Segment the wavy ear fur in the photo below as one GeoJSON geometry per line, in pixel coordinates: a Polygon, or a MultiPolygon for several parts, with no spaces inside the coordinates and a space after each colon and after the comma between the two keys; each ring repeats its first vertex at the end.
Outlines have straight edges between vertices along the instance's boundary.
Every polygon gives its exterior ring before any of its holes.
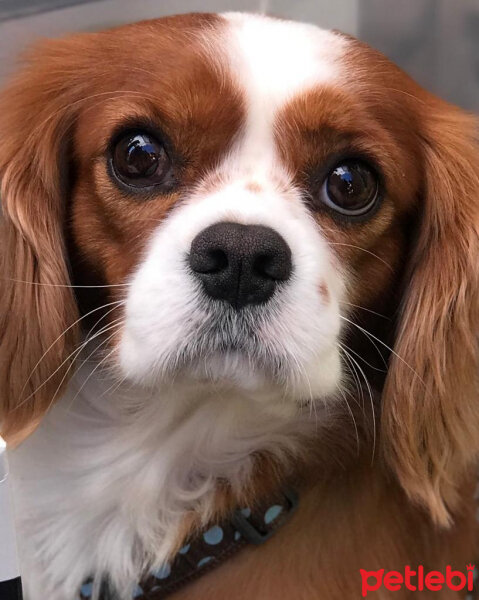
{"type": "Polygon", "coordinates": [[[411,260],[395,347],[384,392],[382,423],[386,457],[408,494],[427,508],[435,521],[443,525],[448,524],[459,500],[461,483],[479,455],[479,376],[478,353],[479,316],[479,153],[477,139],[477,122],[473,117],[445,103],[428,98],[422,135],[424,163],[424,190],[422,199],[420,228],[411,260]]]}
{"type": "Polygon", "coordinates": [[[72,40],[48,42],[33,52],[26,67],[0,96],[0,167],[2,210],[0,253],[0,429],[7,439],[16,442],[33,429],[59,393],[69,365],[68,357],[76,342],[77,332],[75,327],[69,328],[78,318],[74,296],[70,288],[64,238],[65,189],[62,183],[65,162],[62,158],[74,120],[75,101],[82,96],[75,78],[75,56],[80,50],[72,40]]]}

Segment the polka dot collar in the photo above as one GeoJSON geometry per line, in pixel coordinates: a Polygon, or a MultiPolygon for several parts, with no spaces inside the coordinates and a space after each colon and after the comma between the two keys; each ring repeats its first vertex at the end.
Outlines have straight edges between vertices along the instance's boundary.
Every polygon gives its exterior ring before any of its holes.
{"type": "MultiPolygon", "coordinates": [[[[250,544],[257,545],[265,543],[292,515],[298,504],[298,494],[291,490],[283,490],[267,502],[250,508],[246,507],[236,510],[230,520],[210,526],[193,539],[188,540],[171,561],[148,573],[132,592],[132,600],[162,600],[185,585],[211,570],[236,553],[243,547],[250,544]]],[[[92,579],[82,585],[79,595],[79,600],[87,600],[92,599],[95,585],[100,585],[100,600],[115,600],[115,595],[104,580],[98,584],[92,579]]]]}

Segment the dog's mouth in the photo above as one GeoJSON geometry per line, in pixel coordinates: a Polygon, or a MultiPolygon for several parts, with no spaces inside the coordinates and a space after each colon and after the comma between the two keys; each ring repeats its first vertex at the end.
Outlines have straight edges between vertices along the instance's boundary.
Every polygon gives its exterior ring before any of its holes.
{"type": "Polygon", "coordinates": [[[237,311],[223,305],[219,309],[209,313],[202,323],[192,327],[190,333],[181,340],[176,350],[172,352],[166,364],[166,371],[170,374],[179,373],[183,374],[188,373],[197,378],[204,380],[223,380],[244,381],[249,377],[254,381],[260,378],[280,383],[285,377],[289,361],[286,353],[280,350],[276,339],[269,339],[265,332],[267,320],[271,319],[270,312],[263,307],[247,308],[237,311]]]}
{"type": "Polygon", "coordinates": [[[325,315],[308,314],[283,294],[275,293],[267,302],[238,308],[224,301],[208,299],[199,293],[186,303],[181,297],[175,306],[144,316],[139,310],[128,319],[122,333],[118,357],[121,377],[145,387],[159,389],[166,385],[188,382],[230,386],[250,391],[276,391],[279,398],[287,394],[294,398],[320,398],[333,393],[341,377],[337,346],[339,329],[334,321],[329,322],[325,315]]]}

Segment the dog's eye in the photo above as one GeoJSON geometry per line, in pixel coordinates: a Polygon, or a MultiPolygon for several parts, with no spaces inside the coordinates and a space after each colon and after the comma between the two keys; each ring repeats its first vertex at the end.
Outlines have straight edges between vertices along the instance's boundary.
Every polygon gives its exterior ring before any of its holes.
{"type": "Polygon", "coordinates": [[[321,200],[327,205],[341,214],[352,216],[362,215],[368,212],[375,204],[378,197],[379,186],[378,177],[374,169],[364,162],[349,160],[336,165],[328,175],[321,189],[321,200]]]}
{"type": "Polygon", "coordinates": [[[130,132],[118,140],[113,149],[112,156],[112,164],[115,175],[124,183],[132,187],[147,187],[160,184],[164,182],[171,169],[171,161],[163,145],[150,134],[143,132],[130,132]]]}

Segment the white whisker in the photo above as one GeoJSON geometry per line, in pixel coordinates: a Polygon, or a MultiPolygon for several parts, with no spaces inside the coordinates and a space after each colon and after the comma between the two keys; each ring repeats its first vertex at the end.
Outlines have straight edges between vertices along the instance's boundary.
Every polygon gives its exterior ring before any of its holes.
{"type": "Polygon", "coordinates": [[[410,369],[423,385],[427,390],[427,387],[424,381],[420,376],[408,362],[404,360],[401,356],[390,347],[381,340],[357,324],[340,314],[340,318],[346,321],[357,328],[357,329],[361,331],[368,337],[370,337],[382,345],[387,349],[410,369]]]}
{"type": "Polygon", "coordinates": [[[376,423],[374,403],[372,391],[371,387],[365,373],[357,361],[351,356],[348,353],[343,346],[343,350],[349,357],[349,358],[355,365],[363,377],[364,381],[366,384],[369,395],[372,416],[373,432],[373,445],[372,450],[371,463],[373,463],[375,454],[376,440],[376,423]]]}
{"type": "Polygon", "coordinates": [[[17,408],[21,407],[26,402],[31,398],[50,381],[63,366],[72,359],[72,362],[67,370],[67,374],[69,372],[74,361],[78,355],[90,342],[109,330],[111,326],[117,324],[114,322],[106,326],[98,331],[97,333],[87,340],[80,344],[80,346],[69,354],[62,362],[40,385],[24,399],[20,402],[17,408]]]}
{"type": "Polygon", "coordinates": [[[87,313],[78,319],[63,331],[50,345],[44,352],[37,362],[33,368],[24,384],[20,393],[20,397],[22,396],[28,383],[35,372],[41,363],[48,353],[61,338],[76,325],[81,321],[92,314],[96,312],[109,306],[115,305],[115,307],[125,302],[122,300],[103,305],[92,310],[87,313]]]}

